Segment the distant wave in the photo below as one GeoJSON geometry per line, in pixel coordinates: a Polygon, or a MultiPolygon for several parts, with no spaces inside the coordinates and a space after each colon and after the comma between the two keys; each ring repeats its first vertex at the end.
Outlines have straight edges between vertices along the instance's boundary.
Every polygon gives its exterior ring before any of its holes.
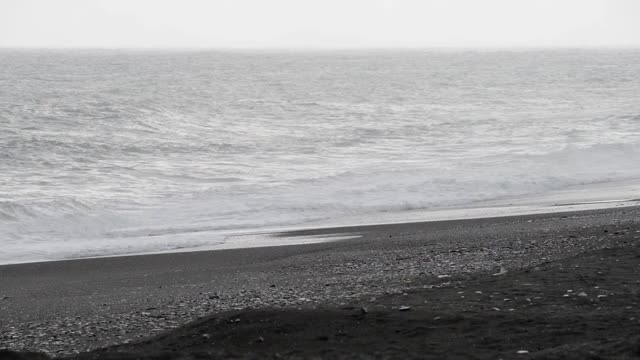
{"type": "Polygon", "coordinates": [[[80,214],[85,213],[91,209],[91,205],[85,202],[76,199],[68,198],[55,199],[25,202],[21,203],[14,201],[0,201],[0,220],[13,221],[17,221],[23,219],[28,219],[50,217],[59,217],[68,214],[80,214]]]}

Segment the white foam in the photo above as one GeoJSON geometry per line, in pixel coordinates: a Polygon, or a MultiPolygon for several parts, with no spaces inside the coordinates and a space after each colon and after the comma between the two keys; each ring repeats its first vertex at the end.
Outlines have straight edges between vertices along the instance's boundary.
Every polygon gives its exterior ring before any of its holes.
{"type": "Polygon", "coordinates": [[[68,213],[64,211],[58,216],[40,214],[0,223],[4,235],[0,258],[1,263],[171,251],[183,249],[263,246],[263,241],[241,241],[236,237],[225,237],[229,232],[263,230],[300,227],[327,227],[331,226],[496,216],[582,209],[616,205],[605,201],[640,198],[640,182],[632,178],[640,176],[640,157],[636,144],[567,149],[543,155],[524,155],[498,158],[494,156],[474,160],[476,164],[440,170],[429,168],[388,171],[370,169],[365,172],[350,172],[329,177],[296,181],[283,186],[246,188],[236,187],[224,192],[199,193],[197,197],[169,199],[155,206],[126,211],[68,213]]]}

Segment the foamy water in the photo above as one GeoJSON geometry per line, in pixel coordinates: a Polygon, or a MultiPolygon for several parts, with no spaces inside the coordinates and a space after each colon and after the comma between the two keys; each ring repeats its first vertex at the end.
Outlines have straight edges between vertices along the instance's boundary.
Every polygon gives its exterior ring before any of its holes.
{"type": "MultiPolygon", "coordinates": [[[[578,187],[587,199],[604,184],[640,183],[640,51],[439,52],[252,52],[18,51],[0,51],[0,263],[165,251],[198,247],[229,246],[239,232],[331,224],[353,218],[359,221],[424,210],[473,207],[492,202],[557,194],[578,187]]],[[[630,186],[622,197],[638,196],[630,186]]]]}

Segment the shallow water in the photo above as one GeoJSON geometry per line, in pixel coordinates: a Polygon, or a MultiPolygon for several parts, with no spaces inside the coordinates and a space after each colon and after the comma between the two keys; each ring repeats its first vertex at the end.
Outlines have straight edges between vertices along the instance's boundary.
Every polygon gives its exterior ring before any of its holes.
{"type": "Polygon", "coordinates": [[[146,252],[212,246],[234,240],[225,234],[285,227],[331,224],[347,218],[378,219],[388,214],[456,207],[476,207],[488,202],[556,194],[579,187],[587,198],[603,184],[640,181],[640,51],[437,52],[433,51],[379,52],[164,52],[136,51],[3,51],[0,57],[0,263],[146,252]]]}

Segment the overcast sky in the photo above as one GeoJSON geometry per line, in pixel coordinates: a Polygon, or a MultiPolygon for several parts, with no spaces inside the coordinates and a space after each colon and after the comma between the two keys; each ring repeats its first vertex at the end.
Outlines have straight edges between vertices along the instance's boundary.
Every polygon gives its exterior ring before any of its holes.
{"type": "Polygon", "coordinates": [[[460,46],[464,47],[541,46],[640,46],[640,0],[259,0],[0,0],[0,46],[10,47],[293,47],[327,48],[334,47],[437,47],[460,46]]]}

